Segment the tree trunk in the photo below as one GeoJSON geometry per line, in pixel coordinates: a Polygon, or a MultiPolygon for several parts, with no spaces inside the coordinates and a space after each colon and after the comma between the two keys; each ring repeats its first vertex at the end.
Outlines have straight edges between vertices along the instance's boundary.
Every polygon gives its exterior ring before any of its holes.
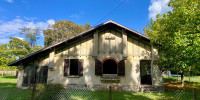
{"type": "Polygon", "coordinates": [[[181,72],[181,83],[183,87],[184,85],[184,79],[183,72],[181,72]]]}
{"type": "Polygon", "coordinates": [[[190,71],[189,73],[189,83],[190,81],[190,71]]]}
{"type": "Polygon", "coordinates": [[[178,72],[177,74],[177,82],[178,80],[178,72]]]}
{"type": "Polygon", "coordinates": [[[4,76],[4,70],[2,70],[2,76],[4,76]]]}
{"type": "Polygon", "coordinates": [[[18,76],[18,71],[16,71],[16,79],[18,76]]]}

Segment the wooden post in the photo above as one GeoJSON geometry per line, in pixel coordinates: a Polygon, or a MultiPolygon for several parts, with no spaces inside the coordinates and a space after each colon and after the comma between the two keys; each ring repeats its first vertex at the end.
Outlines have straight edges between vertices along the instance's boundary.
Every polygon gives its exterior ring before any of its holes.
{"type": "MultiPolygon", "coordinates": [[[[33,86],[32,95],[32,99],[30,100],[35,100],[35,96],[36,88],[36,75],[37,77],[36,73],[37,75],[36,68],[34,68],[34,75],[35,77],[33,79],[33,86]]],[[[35,65],[35,67],[36,67],[36,66],[35,65]]]]}
{"type": "Polygon", "coordinates": [[[36,86],[37,85],[33,84],[32,97],[32,99],[30,100],[35,100],[35,98],[36,86]]]}
{"type": "Polygon", "coordinates": [[[194,89],[193,87],[193,100],[197,100],[196,97],[195,87],[194,89]]]}
{"type": "Polygon", "coordinates": [[[112,100],[112,88],[113,87],[109,86],[109,100],[112,100]]]}

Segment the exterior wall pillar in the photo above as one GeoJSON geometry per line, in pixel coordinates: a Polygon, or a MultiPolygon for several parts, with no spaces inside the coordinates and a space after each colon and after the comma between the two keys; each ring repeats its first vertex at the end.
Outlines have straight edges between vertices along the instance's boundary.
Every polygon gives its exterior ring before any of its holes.
{"type": "Polygon", "coordinates": [[[94,44],[93,49],[93,57],[97,58],[98,52],[98,31],[97,29],[93,36],[93,40],[94,44]]]}
{"type": "Polygon", "coordinates": [[[122,44],[123,42],[122,46],[123,50],[122,49],[123,53],[123,58],[126,59],[128,55],[127,54],[127,34],[124,30],[123,28],[122,30],[122,42],[123,40],[122,44]]]}
{"type": "Polygon", "coordinates": [[[154,74],[153,70],[153,66],[154,58],[154,54],[153,45],[151,43],[151,75],[152,85],[154,85],[154,79],[153,79],[154,77],[153,74],[154,76],[153,72],[154,74]]]}
{"type": "Polygon", "coordinates": [[[49,68],[50,70],[54,70],[54,62],[55,52],[55,48],[52,48],[54,49],[50,51],[49,56],[49,68]]]}

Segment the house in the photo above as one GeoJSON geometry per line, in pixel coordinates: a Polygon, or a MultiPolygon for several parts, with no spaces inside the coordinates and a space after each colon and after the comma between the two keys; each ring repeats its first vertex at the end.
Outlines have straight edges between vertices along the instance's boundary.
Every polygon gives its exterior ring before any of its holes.
{"type": "Polygon", "coordinates": [[[42,49],[36,52],[8,64],[10,66],[18,66],[19,72],[18,71],[17,87],[27,86],[35,82],[38,83],[59,83],[65,86],[78,86],[95,88],[101,85],[107,86],[112,85],[132,91],[140,91],[146,86],[150,86],[156,88],[163,89],[163,80],[159,68],[157,64],[158,58],[158,54],[157,45],[150,45],[150,38],[142,34],[124,26],[115,22],[110,20],[99,25],[61,42],[55,44],[42,49]]]}

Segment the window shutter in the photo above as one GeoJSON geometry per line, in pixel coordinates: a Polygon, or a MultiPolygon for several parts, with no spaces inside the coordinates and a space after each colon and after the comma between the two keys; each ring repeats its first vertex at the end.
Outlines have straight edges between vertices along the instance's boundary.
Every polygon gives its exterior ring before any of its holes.
{"type": "Polygon", "coordinates": [[[121,60],[118,64],[118,76],[125,76],[125,60],[121,60]]]}
{"type": "Polygon", "coordinates": [[[69,59],[65,59],[64,62],[64,76],[69,76],[69,59]]]}
{"type": "Polygon", "coordinates": [[[79,59],[78,61],[79,71],[79,76],[83,76],[83,59],[79,59]]]}
{"type": "Polygon", "coordinates": [[[100,62],[98,59],[95,59],[95,75],[102,75],[102,69],[103,71],[102,66],[101,60],[100,62]]]}

